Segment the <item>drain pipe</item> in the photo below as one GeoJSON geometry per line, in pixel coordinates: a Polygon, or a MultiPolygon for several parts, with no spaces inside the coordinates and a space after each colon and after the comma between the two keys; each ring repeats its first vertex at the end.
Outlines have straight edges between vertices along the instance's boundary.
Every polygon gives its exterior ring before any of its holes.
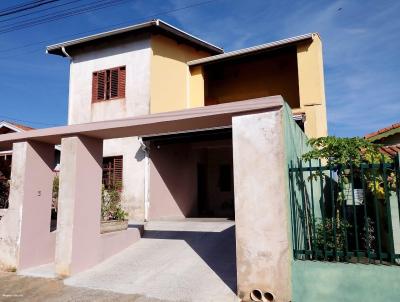
{"type": "Polygon", "coordinates": [[[70,59],[71,59],[71,57],[66,51],[65,47],[63,45],[61,48],[62,53],[67,57],[70,59]]]}
{"type": "Polygon", "coordinates": [[[263,292],[263,291],[259,289],[255,289],[251,291],[250,295],[250,299],[255,302],[269,302],[274,301],[274,296],[269,292],[263,292]]]}
{"type": "Polygon", "coordinates": [[[148,222],[148,219],[150,203],[149,197],[150,193],[149,189],[150,179],[150,163],[149,158],[150,152],[149,146],[145,143],[141,137],[138,137],[141,147],[141,149],[144,153],[145,155],[144,162],[145,165],[144,170],[145,168],[144,175],[144,220],[148,222]]]}

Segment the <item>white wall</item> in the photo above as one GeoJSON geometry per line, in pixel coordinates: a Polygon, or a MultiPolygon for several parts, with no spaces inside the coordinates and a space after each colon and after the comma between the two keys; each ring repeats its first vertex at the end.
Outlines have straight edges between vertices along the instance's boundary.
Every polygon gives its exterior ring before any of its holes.
{"type": "MultiPolygon", "coordinates": [[[[69,105],[68,124],[76,124],[117,119],[149,114],[150,110],[150,67],[152,52],[150,46],[150,39],[147,35],[102,44],[95,47],[87,47],[71,53],[69,99],[69,105]],[[92,103],[92,73],[96,71],[126,65],[126,98],[92,103]]],[[[104,142],[103,156],[123,155],[123,204],[130,214],[130,219],[144,220],[144,174],[145,164],[144,155],[140,148],[140,144],[137,137],[109,140],[104,142]]]]}
{"type": "Polygon", "coordinates": [[[152,52],[150,46],[150,38],[143,37],[132,41],[122,41],[119,43],[101,45],[95,48],[87,48],[72,54],[72,58],[70,66],[69,107],[68,124],[76,124],[99,121],[130,117],[137,115],[149,114],[150,92],[150,65],[152,52]],[[96,71],[121,66],[126,65],[126,98],[101,102],[92,103],[92,73],[96,71]]]}

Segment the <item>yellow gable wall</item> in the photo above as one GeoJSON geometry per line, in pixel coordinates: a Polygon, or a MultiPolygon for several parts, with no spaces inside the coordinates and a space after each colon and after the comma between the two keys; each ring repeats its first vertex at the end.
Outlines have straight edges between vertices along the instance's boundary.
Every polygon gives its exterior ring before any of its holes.
{"type": "MultiPolygon", "coordinates": [[[[172,39],[161,35],[153,35],[151,39],[151,46],[153,54],[151,64],[151,74],[150,109],[151,113],[164,112],[182,109],[191,107],[190,96],[190,77],[189,68],[187,64],[188,61],[210,56],[207,52],[198,50],[188,45],[179,43],[172,39]]],[[[196,91],[198,94],[200,91],[196,91]]]]}
{"type": "Polygon", "coordinates": [[[324,79],[322,50],[322,43],[318,35],[314,34],[312,42],[308,42],[297,45],[298,76],[299,81],[300,108],[294,112],[299,111],[306,113],[305,133],[310,137],[317,137],[326,136],[328,132],[327,126],[326,103],[325,98],[324,79]]]}

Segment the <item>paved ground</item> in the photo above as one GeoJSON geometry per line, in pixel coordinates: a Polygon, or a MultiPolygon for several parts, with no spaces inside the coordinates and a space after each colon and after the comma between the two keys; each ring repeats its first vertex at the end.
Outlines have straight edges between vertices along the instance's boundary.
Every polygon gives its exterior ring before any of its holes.
{"type": "Polygon", "coordinates": [[[152,222],[146,225],[144,238],[127,249],[110,259],[85,272],[76,275],[63,281],[66,285],[108,290],[125,294],[133,294],[163,301],[222,302],[229,302],[238,301],[235,295],[236,289],[236,268],[234,222],[226,220],[210,219],[194,219],[185,221],[167,222],[152,222]]]}
{"type": "Polygon", "coordinates": [[[135,302],[159,302],[163,300],[153,299],[139,295],[127,295],[106,291],[67,286],[64,285],[62,280],[21,276],[14,273],[8,273],[0,272],[0,301],[9,302],[84,302],[95,301],[104,302],[108,301],[135,302]]]}

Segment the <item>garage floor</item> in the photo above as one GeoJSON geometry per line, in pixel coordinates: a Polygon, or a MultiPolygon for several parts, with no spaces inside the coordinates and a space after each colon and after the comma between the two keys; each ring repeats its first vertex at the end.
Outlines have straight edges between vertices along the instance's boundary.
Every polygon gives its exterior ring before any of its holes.
{"type": "Polygon", "coordinates": [[[163,221],[149,222],[145,227],[144,238],[119,254],[89,270],[69,278],[63,282],[67,285],[92,288],[112,291],[125,294],[136,294],[167,301],[202,301],[229,302],[238,301],[235,295],[236,289],[236,267],[234,222],[222,219],[187,219],[179,221],[163,221]]]}

